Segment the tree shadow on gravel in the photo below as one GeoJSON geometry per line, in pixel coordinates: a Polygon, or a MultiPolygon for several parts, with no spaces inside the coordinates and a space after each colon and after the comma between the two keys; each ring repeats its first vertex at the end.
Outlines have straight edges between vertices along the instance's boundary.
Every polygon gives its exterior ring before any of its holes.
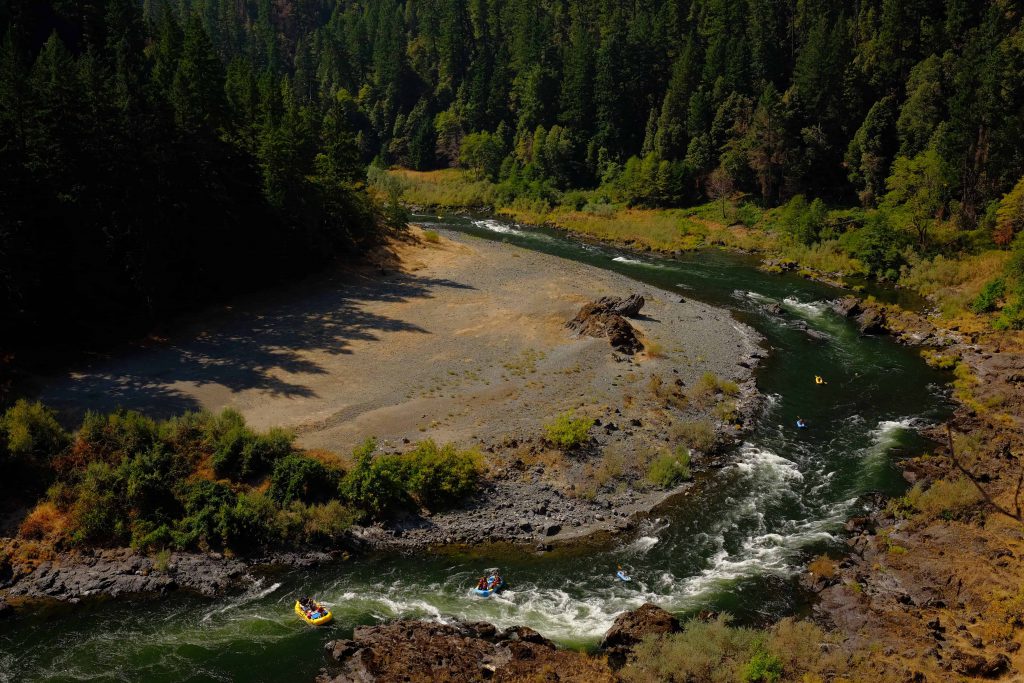
{"type": "Polygon", "coordinates": [[[207,329],[174,338],[165,345],[141,350],[96,363],[91,367],[45,386],[39,398],[59,411],[68,424],[76,425],[86,411],[109,411],[119,408],[135,409],[159,419],[201,408],[199,401],[177,384],[222,385],[234,393],[255,389],[276,397],[316,398],[316,392],[304,384],[301,375],[323,375],[328,372],[310,354],[351,355],[353,341],[378,341],[381,333],[408,332],[427,335],[431,332],[409,322],[373,313],[366,307],[376,303],[398,303],[430,298],[441,290],[474,288],[454,280],[394,274],[386,278],[334,276],[299,285],[263,298],[259,303],[242,302],[217,320],[211,316],[203,323],[207,329]]]}

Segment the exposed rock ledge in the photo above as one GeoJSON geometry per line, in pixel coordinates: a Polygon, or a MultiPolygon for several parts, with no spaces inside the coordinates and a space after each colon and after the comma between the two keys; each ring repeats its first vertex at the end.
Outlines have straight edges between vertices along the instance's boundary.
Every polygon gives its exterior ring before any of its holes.
{"type": "Polygon", "coordinates": [[[623,663],[630,649],[648,635],[669,633],[679,630],[678,620],[649,602],[637,610],[620,615],[606,635],[600,654],[594,655],[559,649],[536,631],[522,626],[501,630],[488,623],[444,623],[402,620],[383,625],[357,627],[351,640],[329,641],[325,647],[334,664],[317,678],[318,683],[372,683],[388,681],[429,681],[436,682],[550,680],[596,683],[615,681],[614,670],[623,663]]]}
{"type": "Polygon", "coordinates": [[[218,553],[172,553],[163,563],[127,548],[63,553],[43,562],[0,562],[0,589],[7,589],[0,598],[0,612],[3,611],[3,597],[16,603],[26,600],[43,599],[76,602],[83,598],[98,596],[156,595],[178,590],[185,590],[211,597],[251,585],[258,579],[250,570],[261,565],[303,566],[332,559],[328,553],[280,554],[265,558],[243,560],[226,557],[218,553]]]}

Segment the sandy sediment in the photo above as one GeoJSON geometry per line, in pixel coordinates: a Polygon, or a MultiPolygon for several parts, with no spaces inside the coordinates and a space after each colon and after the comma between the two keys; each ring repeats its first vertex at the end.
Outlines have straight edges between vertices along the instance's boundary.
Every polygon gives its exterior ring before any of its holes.
{"type": "MultiPolygon", "coordinates": [[[[754,395],[752,369],[761,355],[758,334],[723,311],[637,282],[616,273],[513,246],[448,232],[437,243],[415,238],[396,246],[397,261],[388,267],[332,274],[210,315],[167,342],[104,361],[43,383],[38,397],[74,421],[86,410],[136,409],[163,417],[190,409],[236,407],[256,429],[280,425],[296,430],[300,446],[346,453],[369,436],[377,438],[383,451],[400,451],[425,438],[478,448],[486,455],[490,472],[487,488],[463,512],[414,518],[364,532],[365,540],[382,545],[495,541],[548,542],[596,530],[628,527],[628,518],[665,498],[662,491],[639,492],[647,461],[657,449],[673,446],[673,425],[705,417],[712,406],[671,407],[670,392],[685,393],[707,372],[742,386],[740,402],[749,406],[754,395]],[[603,339],[575,337],[564,325],[584,304],[603,296],[624,296],[637,293],[647,300],[640,316],[631,322],[658,357],[620,355],[603,339]],[[569,408],[597,420],[592,443],[577,453],[561,454],[543,445],[543,424],[569,408]],[[622,472],[601,483],[594,473],[611,450],[622,472]]],[[[719,432],[738,433],[735,425],[718,424],[719,432]]]]}

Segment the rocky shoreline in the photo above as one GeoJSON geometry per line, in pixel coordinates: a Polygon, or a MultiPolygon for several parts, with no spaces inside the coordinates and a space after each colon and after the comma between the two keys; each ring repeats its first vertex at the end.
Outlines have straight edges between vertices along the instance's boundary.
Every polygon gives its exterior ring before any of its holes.
{"type": "Polygon", "coordinates": [[[981,329],[943,329],[924,316],[892,306],[847,297],[833,304],[838,314],[851,318],[866,332],[888,334],[903,344],[923,348],[930,361],[957,370],[951,398],[955,409],[945,424],[926,429],[938,450],[903,462],[905,480],[921,492],[943,483],[952,493],[938,505],[958,505],[953,495],[967,496],[958,512],[929,515],[905,507],[908,503],[878,498],[870,514],[848,521],[848,552],[838,559],[816,559],[802,580],[818,597],[812,618],[825,628],[845,634],[848,651],[876,649],[878,669],[893,680],[928,681],[975,679],[1003,679],[1024,669],[1020,626],[1024,623],[1024,603],[1020,598],[1024,571],[1018,558],[1024,554],[1024,521],[1020,504],[1024,442],[1024,353],[1018,335],[981,329]]]}
{"type": "MultiPolygon", "coordinates": [[[[758,334],[720,310],[599,270],[565,261],[569,276],[594,278],[597,292],[630,283],[622,299],[605,296],[579,308],[578,292],[569,305],[545,300],[536,324],[550,337],[548,355],[529,349],[526,359],[510,362],[507,354],[497,357],[497,381],[510,382],[513,414],[498,429],[470,426],[490,469],[481,489],[457,510],[438,512],[419,510],[382,523],[354,527],[340,548],[314,550],[301,556],[303,562],[326,562],[342,553],[413,552],[428,548],[500,545],[538,553],[637,530],[651,511],[670,497],[689,494],[696,484],[685,483],[666,490],[646,484],[643,471],[626,472],[619,478],[581,488],[606,451],[634,452],[668,447],[670,425],[679,420],[707,420],[709,409],[685,406],[684,393],[697,384],[705,370],[736,384],[734,417],[729,424],[713,421],[712,442],[692,450],[691,470],[697,473],[724,466],[723,452],[745,434],[763,405],[753,375],[764,354],[758,334]],[[546,443],[540,425],[556,411],[579,404],[589,399],[583,413],[595,421],[588,441],[568,455],[546,443]],[[696,364],[686,351],[708,337],[723,339],[696,364]],[[566,382],[582,393],[566,405],[566,382]],[[651,343],[664,347],[657,357],[645,351],[651,343]],[[552,307],[562,319],[551,325],[552,307]]],[[[277,555],[261,558],[226,558],[219,554],[178,553],[159,559],[126,549],[61,552],[6,538],[0,550],[0,592],[19,604],[32,599],[75,601],[96,596],[157,595],[180,589],[214,596],[249,585],[264,567],[294,563],[296,555],[277,555]]],[[[516,272],[543,272],[553,258],[497,243],[473,244],[474,255],[512,265],[516,272]]],[[[503,277],[494,268],[462,261],[435,267],[439,274],[452,269],[477,287],[503,277]]],[[[474,394],[469,403],[491,402],[494,393],[482,372],[462,380],[474,394]]],[[[425,250],[447,249],[464,260],[467,237],[446,233],[441,245],[420,246],[410,260],[425,250]]],[[[407,439],[384,440],[384,451],[400,452],[407,439]]],[[[384,275],[380,287],[391,288],[390,275],[384,275]]]]}
{"type": "Polygon", "coordinates": [[[381,625],[356,627],[351,639],[329,641],[325,647],[330,663],[317,678],[317,683],[372,683],[390,681],[476,681],[553,680],[598,683],[618,680],[613,673],[623,666],[633,647],[647,637],[680,632],[678,619],[656,606],[649,603],[619,616],[604,638],[596,655],[559,649],[550,641],[532,629],[521,626],[500,630],[488,623],[436,622],[400,620],[381,625]]]}

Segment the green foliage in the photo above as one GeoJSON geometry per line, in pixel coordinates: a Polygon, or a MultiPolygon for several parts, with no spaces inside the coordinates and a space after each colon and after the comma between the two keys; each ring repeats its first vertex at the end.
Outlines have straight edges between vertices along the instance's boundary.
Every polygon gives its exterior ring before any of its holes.
{"type": "MultiPolygon", "coordinates": [[[[51,460],[62,453],[70,441],[69,437],[57,421],[53,412],[38,402],[32,403],[20,398],[15,404],[6,411],[0,419],[0,458],[4,457],[4,448],[8,457],[14,463],[33,468],[48,466],[51,460]]],[[[4,460],[0,459],[0,465],[7,465],[4,460]]]]}
{"type": "Polygon", "coordinates": [[[905,233],[893,230],[889,224],[887,214],[877,213],[869,216],[862,228],[848,231],[841,236],[840,245],[850,254],[866,266],[870,274],[880,279],[895,281],[899,278],[900,268],[906,264],[905,251],[909,244],[909,236],[905,233]]]}
{"type": "Polygon", "coordinates": [[[1006,288],[1004,278],[997,278],[988,282],[983,289],[971,303],[970,308],[976,313],[984,313],[993,311],[1005,295],[1006,288]]]}
{"type": "MultiPolygon", "coordinates": [[[[285,544],[335,542],[357,518],[394,510],[415,500],[438,507],[454,504],[475,489],[483,465],[477,454],[426,443],[407,455],[372,458],[372,440],[356,452],[356,470],[346,478],[339,469],[294,448],[292,433],[275,428],[262,435],[249,429],[240,413],[227,409],[219,414],[193,411],[160,423],[133,412],[87,413],[71,448],[62,447],[58,458],[42,461],[36,477],[41,481],[57,478],[23,530],[30,537],[88,545],[130,545],[141,550],[229,548],[240,553],[285,544]],[[209,479],[211,473],[224,478],[218,482],[209,479]]],[[[10,412],[20,454],[27,444],[67,444],[68,436],[55,431],[51,412],[39,404],[20,404],[10,412]]]]}
{"type": "Polygon", "coordinates": [[[784,207],[780,216],[780,225],[799,242],[806,244],[812,244],[818,241],[819,236],[824,228],[827,215],[827,210],[824,204],[819,198],[809,204],[803,195],[796,195],[784,207]]]}
{"type": "Polygon", "coordinates": [[[343,498],[354,508],[371,517],[384,516],[411,505],[414,501],[432,509],[439,509],[453,505],[475,491],[482,470],[482,457],[474,451],[459,451],[452,445],[438,446],[430,440],[421,443],[411,452],[401,455],[373,455],[376,445],[373,440],[369,440],[353,452],[354,466],[341,482],[340,489],[343,498]]]}
{"type": "Polygon", "coordinates": [[[220,530],[222,534],[222,539],[225,546],[238,551],[248,551],[272,544],[275,539],[275,531],[274,527],[277,514],[277,508],[268,496],[257,493],[243,493],[238,495],[234,506],[221,508],[220,530]]]}
{"type": "Polygon", "coordinates": [[[545,425],[546,440],[553,445],[564,450],[571,450],[587,442],[590,438],[589,432],[594,423],[593,419],[582,417],[576,418],[574,411],[570,410],[557,416],[555,420],[545,425]]]}
{"type": "Polygon", "coordinates": [[[653,484],[662,488],[670,488],[681,482],[686,481],[692,478],[689,466],[690,460],[690,453],[686,448],[679,446],[673,451],[665,451],[660,454],[650,463],[646,478],[653,484]]]}
{"type": "Polygon", "coordinates": [[[1005,245],[1011,243],[1016,235],[1024,230],[1024,178],[1021,178],[1012,189],[997,204],[993,239],[996,244],[1005,245]]]}
{"type": "Polygon", "coordinates": [[[321,462],[304,455],[295,453],[284,456],[275,463],[271,477],[270,497],[284,507],[296,499],[307,503],[328,500],[336,495],[340,473],[330,470],[321,462]]]}
{"type": "Polygon", "coordinates": [[[452,443],[439,448],[431,439],[421,443],[410,453],[404,456],[409,462],[408,487],[410,494],[423,505],[431,509],[437,509],[450,506],[460,501],[475,490],[482,470],[483,460],[479,453],[472,451],[458,451],[452,443]]]}
{"type": "Polygon", "coordinates": [[[244,479],[263,476],[273,468],[276,462],[293,451],[294,433],[274,427],[265,434],[258,434],[246,427],[240,415],[226,411],[222,415],[219,423],[213,430],[216,435],[215,448],[212,460],[214,471],[218,476],[244,479]]]}
{"type": "Polygon", "coordinates": [[[742,673],[742,680],[746,683],[775,683],[781,680],[784,672],[782,662],[778,656],[765,652],[757,652],[747,664],[742,673]]]}
{"type": "Polygon", "coordinates": [[[408,474],[406,464],[399,456],[387,455],[374,457],[376,442],[370,439],[353,452],[354,466],[343,479],[340,486],[341,495],[350,505],[372,517],[383,515],[408,505],[409,497],[406,491],[406,483],[408,474]]]}

